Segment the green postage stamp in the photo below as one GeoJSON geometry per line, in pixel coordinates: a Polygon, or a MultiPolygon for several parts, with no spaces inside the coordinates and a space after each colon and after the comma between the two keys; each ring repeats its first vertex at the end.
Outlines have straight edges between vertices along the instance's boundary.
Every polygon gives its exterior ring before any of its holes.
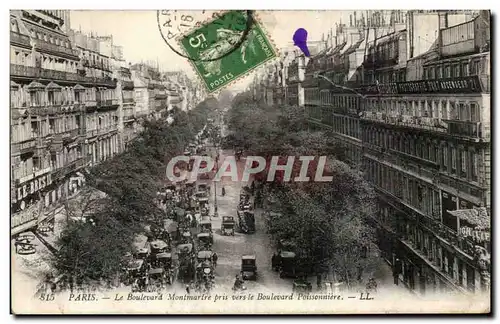
{"type": "Polygon", "coordinates": [[[250,17],[246,11],[239,11],[230,11],[222,14],[214,20],[205,24],[179,39],[181,46],[190,58],[194,68],[204,82],[209,93],[219,90],[270,60],[277,57],[278,52],[255,17],[250,17]],[[251,23],[247,22],[251,18],[251,23]]]}

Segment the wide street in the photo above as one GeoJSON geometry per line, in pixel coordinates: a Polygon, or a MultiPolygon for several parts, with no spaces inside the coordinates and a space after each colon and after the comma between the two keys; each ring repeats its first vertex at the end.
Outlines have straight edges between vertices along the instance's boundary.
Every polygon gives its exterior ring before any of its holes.
{"type": "MultiPolygon", "coordinates": [[[[258,293],[260,292],[291,293],[293,279],[280,279],[278,273],[271,269],[271,258],[276,249],[267,233],[262,209],[255,209],[256,232],[252,234],[240,233],[236,227],[234,236],[221,234],[222,216],[232,216],[237,220],[237,208],[239,201],[240,190],[246,185],[250,186],[251,180],[245,183],[241,181],[241,170],[243,170],[246,160],[244,156],[237,163],[239,172],[237,181],[228,177],[223,177],[219,181],[209,180],[198,180],[198,183],[208,183],[211,189],[209,197],[210,205],[210,215],[214,215],[214,208],[217,203],[218,217],[211,218],[214,242],[212,250],[217,253],[218,259],[215,275],[215,287],[212,292],[221,292],[230,293],[234,283],[235,277],[241,270],[241,256],[246,255],[255,255],[258,276],[256,281],[245,281],[248,292],[258,293]],[[223,186],[226,194],[222,196],[223,186]]],[[[380,263],[367,271],[366,276],[375,277],[379,283],[380,290],[388,292],[409,293],[403,286],[393,286],[390,268],[380,258],[380,263]]],[[[36,241],[39,252],[34,256],[16,256],[20,261],[15,264],[21,264],[35,260],[41,266],[46,265],[39,257],[41,252],[49,253],[43,243],[36,241]]],[[[232,150],[218,150],[207,141],[206,145],[207,153],[214,158],[219,153],[219,168],[226,157],[235,155],[232,150]]],[[[22,281],[31,286],[31,291],[36,291],[36,287],[42,278],[39,277],[33,272],[24,274],[22,281]]],[[[166,292],[185,293],[186,286],[178,280],[174,285],[166,287],[166,292]]],[[[135,238],[137,248],[146,245],[146,237],[141,235],[135,238]]],[[[110,289],[114,292],[130,292],[130,287],[121,286],[110,289]]],[[[317,290],[314,277],[309,279],[313,286],[313,292],[317,290]]],[[[222,135],[224,136],[225,130],[223,126],[222,135]]],[[[34,268],[28,265],[27,269],[34,268]]]]}

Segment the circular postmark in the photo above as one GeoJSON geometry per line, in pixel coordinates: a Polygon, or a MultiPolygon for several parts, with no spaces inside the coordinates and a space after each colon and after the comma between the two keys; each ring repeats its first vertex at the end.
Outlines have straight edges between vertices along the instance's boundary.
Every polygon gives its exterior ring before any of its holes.
{"type": "Polygon", "coordinates": [[[180,56],[188,59],[194,62],[208,62],[220,60],[224,57],[229,55],[241,47],[248,35],[254,24],[253,14],[252,10],[242,10],[242,15],[228,15],[228,13],[221,13],[217,11],[210,11],[206,10],[196,11],[164,10],[157,10],[157,21],[159,30],[162,37],[169,48],[175,53],[180,56]],[[241,35],[237,40],[232,42],[232,46],[215,57],[195,58],[183,53],[180,44],[175,44],[174,40],[178,39],[186,34],[204,26],[211,19],[213,24],[224,23],[225,26],[241,31],[241,35]]]}

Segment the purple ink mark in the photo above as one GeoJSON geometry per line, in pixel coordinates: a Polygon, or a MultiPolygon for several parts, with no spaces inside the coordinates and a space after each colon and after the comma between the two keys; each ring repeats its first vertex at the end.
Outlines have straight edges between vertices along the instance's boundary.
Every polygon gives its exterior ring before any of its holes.
{"type": "Polygon", "coordinates": [[[307,35],[308,35],[307,31],[303,28],[298,28],[295,32],[293,36],[294,45],[298,47],[299,47],[306,57],[310,57],[310,53],[307,46],[307,35]]]}

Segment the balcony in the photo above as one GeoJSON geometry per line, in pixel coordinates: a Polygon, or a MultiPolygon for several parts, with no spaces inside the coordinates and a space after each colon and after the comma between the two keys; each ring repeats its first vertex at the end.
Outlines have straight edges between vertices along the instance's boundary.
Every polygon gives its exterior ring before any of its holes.
{"type": "Polygon", "coordinates": [[[20,65],[14,64],[10,64],[10,73],[11,77],[27,78],[31,79],[38,78],[50,80],[64,81],[74,83],[82,83],[94,85],[103,85],[111,87],[116,87],[116,81],[109,79],[93,77],[83,76],[76,73],[46,69],[20,65]]]}
{"type": "Polygon", "coordinates": [[[75,128],[77,129],[68,130],[61,133],[60,134],[63,141],[65,142],[73,140],[77,137],[79,136],[80,130],[79,128],[75,128]]]}
{"type": "Polygon", "coordinates": [[[16,143],[11,143],[11,150],[12,154],[21,154],[32,151],[36,148],[37,144],[36,142],[36,138],[32,138],[30,139],[16,143]]]}
{"type": "Polygon", "coordinates": [[[454,120],[444,120],[448,125],[448,133],[455,136],[466,137],[476,139],[478,140],[482,138],[481,123],[477,122],[473,122],[454,120]]]}

